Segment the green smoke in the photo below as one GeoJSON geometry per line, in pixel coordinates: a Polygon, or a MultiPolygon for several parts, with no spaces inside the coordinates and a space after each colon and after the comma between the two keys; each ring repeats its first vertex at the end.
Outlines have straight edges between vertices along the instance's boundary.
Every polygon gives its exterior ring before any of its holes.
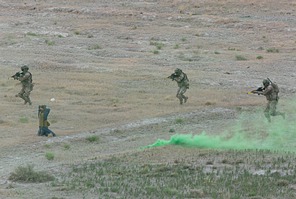
{"type": "Polygon", "coordinates": [[[178,145],[188,147],[192,147],[214,149],[235,149],[239,150],[246,149],[260,149],[282,151],[287,151],[296,152],[296,134],[294,122],[295,118],[290,117],[285,120],[282,117],[278,116],[272,118],[272,123],[268,123],[261,110],[253,113],[242,113],[233,126],[229,127],[226,131],[222,132],[218,135],[210,135],[205,132],[196,135],[188,134],[175,134],[168,140],[159,139],[154,143],[145,147],[146,148],[170,145],[178,145]]]}

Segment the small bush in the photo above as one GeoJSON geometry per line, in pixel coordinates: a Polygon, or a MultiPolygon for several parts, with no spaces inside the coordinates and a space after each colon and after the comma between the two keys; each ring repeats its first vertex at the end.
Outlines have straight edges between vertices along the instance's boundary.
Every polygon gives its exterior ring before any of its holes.
{"type": "Polygon", "coordinates": [[[154,50],[153,53],[154,54],[159,54],[159,51],[158,50],[154,50]]]}
{"type": "Polygon", "coordinates": [[[258,56],[255,58],[259,59],[263,59],[263,56],[258,56]]]}
{"type": "Polygon", "coordinates": [[[27,35],[30,36],[39,36],[37,34],[32,32],[28,32],[27,35]]]}
{"type": "Polygon", "coordinates": [[[176,124],[183,124],[184,122],[184,120],[180,118],[177,118],[175,121],[176,124]]]}
{"type": "Polygon", "coordinates": [[[90,136],[85,139],[90,142],[94,142],[99,141],[99,137],[95,135],[91,136],[90,136]]]}
{"type": "Polygon", "coordinates": [[[266,51],[269,53],[279,53],[279,49],[273,48],[268,48],[266,51]]]}
{"type": "Polygon", "coordinates": [[[66,150],[70,149],[70,145],[68,144],[64,144],[64,149],[66,150]]]}
{"type": "Polygon", "coordinates": [[[181,40],[181,41],[185,42],[187,39],[183,37],[181,40]]]}
{"type": "Polygon", "coordinates": [[[24,117],[22,117],[18,120],[22,123],[28,123],[29,119],[28,121],[28,118],[23,116],[24,117]]]}
{"type": "Polygon", "coordinates": [[[179,48],[179,44],[175,44],[174,49],[178,49],[179,48]]]}
{"type": "Polygon", "coordinates": [[[217,103],[213,102],[209,102],[209,101],[205,103],[206,106],[215,105],[217,103]]]}
{"type": "Polygon", "coordinates": [[[56,43],[54,41],[46,40],[45,39],[45,43],[50,46],[54,45],[56,43]]]}
{"type": "Polygon", "coordinates": [[[236,56],[236,60],[241,61],[243,61],[248,60],[246,58],[240,55],[236,55],[235,58],[236,56]]]}
{"type": "Polygon", "coordinates": [[[54,158],[54,154],[51,152],[47,152],[45,155],[45,156],[47,159],[48,160],[53,160],[54,158]]]}
{"type": "Polygon", "coordinates": [[[80,31],[76,30],[74,32],[75,35],[80,35],[81,34],[80,31]]]}
{"type": "Polygon", "coordinates": [[[94,44],[96,45],[90,46],[89,45],[88,50],[93,50],[102,49],[102,47],[98,44],[94,44]]]}
{"type": "Polygon", "coordinates": [[[34,165],[28,165],[24,167],[22,166],[17,167],[15,171],[10,174],[9,179],[10,180],[16,182],[23,182],[38,183],[50,181],[54,180],[54,177],[44,172],[37,172],[33,170],[34,165]]]}
{"type": "Polygon", "coordinates": [[[150,45],[152,45],[156,46],[157,49],[160,50],[164,47],[164,44],[159,42],[151,41],[150,40],[150,45]]]}

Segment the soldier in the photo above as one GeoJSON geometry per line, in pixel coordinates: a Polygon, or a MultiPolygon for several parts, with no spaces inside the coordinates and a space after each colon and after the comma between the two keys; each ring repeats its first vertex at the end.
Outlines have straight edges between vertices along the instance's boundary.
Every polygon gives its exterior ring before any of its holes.
{"type": "Polygon", "coordinates": [[[274,83],[273,83],[268,79],[264,79],[263,82],[263,87],[262,91],[256,91],[255,93],[264,95],[265,96],[267,100],[267,104],[266,108],[264,112],[266,119],[267,117],[268,122],[271,122],[271,116],[275,116],[280,115],[285,119],[285,113],[280,112],[276,111],[276,107],[278,103],[279,99],[278,95],[279,91],[279,90],[278,86],[274,83]]]}
{"type": "Polygon", "coordinates": [[[16,96],[21,98],[25,101],[24,105],[25,104],[29,103],[30,106],[32,103],[29,96],[30,96],[30,92],[33,90],[32,75],[28,70],[29,70],[29,67],[25,65],[21,67],[22,72],[17,76],[14,78],[20,81],[22,85],[22,89],[21,90],[16,96]]]}
{"type": "Polygon", "coordinates": [[[45,106],[47,105],[39,105],[38,111],[39,125],[38,136],[46,136],[46,137],[51,134],[52,134],[53,138],[54,137],[57,135],[47,127],[51,125],[50,124],[47,119],[50,111],[50,109],[45,106]]]}
{"type": "Polygon", "coordinates": [[[177,82],[179,88],[178,89],[176,97],[179,99],[180,103],[181,104],[186,103],[188,99],[184,94],[189,88],[189,80],[187,76],[181,69],[177,68],[174,73],[170,76],[168,78],[172,79],[172,80],[177,82]]]}

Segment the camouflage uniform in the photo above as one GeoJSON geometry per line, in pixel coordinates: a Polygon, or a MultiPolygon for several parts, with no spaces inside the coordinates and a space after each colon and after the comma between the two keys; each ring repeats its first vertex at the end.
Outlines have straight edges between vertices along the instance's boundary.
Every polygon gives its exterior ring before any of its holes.
{"type": "Polygon", "coordinates": [[[276,111],[276,107],[278,103],[279,98],[278,95],[278,91],[275,90],[275,89],[270,82],[271,81],[265,80],[263,80],[264,89],[261,94],[265,96],[267,100],[267,104],[266,108],[264,112],[265,116],[270,123],[271,121],[271,116],[275,116],[280,115],[284,118],[285,118],[285,113],[283,113],[276,111]]]}
{"type": "Polygon", "coordinates": [[[180,103],[181,104],[186,103],[188,99],[184,94],[189,88],[189,80],[187,76],[182,70],[177,68],[175,71],[175,75],[177,75],[172,79],[175,80],[177,83],[179,88],[178,89],[176,96],[179,99],[180,103]]]}
{"type": "Polygon", "coordinates": [[[16,78],[21,82],[22,86],[22,88],[20,92],[15,96],[18,97],[22,98],[25,102],[26,103],[24,104],[29,103],[30,106],[32,103],[29,96],[30,96],[30,93],[33,89],[32,79],[32,75],[28,70],[30,69],[26,66],[22,66],[21,68],[22,72],[20,77],[16,78]]]}
{"type": "Polygon", "coordinates": [[[50,125],[50,124],[47,119],[48,115],[49,115],[50,109],[45,106],[47,105],[40,105],[38,110],[39,126],[38,135],[41,136],[47,136],[51,134],[55,137],[57,135],[52,131],[47,127],[50,125]]]}

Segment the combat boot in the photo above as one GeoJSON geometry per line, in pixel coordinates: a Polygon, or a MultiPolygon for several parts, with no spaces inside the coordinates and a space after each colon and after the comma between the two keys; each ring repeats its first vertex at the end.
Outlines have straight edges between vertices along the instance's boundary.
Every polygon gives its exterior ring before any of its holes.
{"type": "Polygon", "coordinates": [[[281,113],[281,116],[284,118],[282,119],[286,119],[286,114],[285,113],[281,113]]]}
{"type": "Polygon", "coordinates": [[[180,104],[181,106],[183,103],[183,99],[181,98],[179,98],[180,104]]]}
{"type": "Polygon", "coordinates": [[[185,97],[184,99],[184,103],[186,103],[188,99],[188,97],[185,97]]]}

